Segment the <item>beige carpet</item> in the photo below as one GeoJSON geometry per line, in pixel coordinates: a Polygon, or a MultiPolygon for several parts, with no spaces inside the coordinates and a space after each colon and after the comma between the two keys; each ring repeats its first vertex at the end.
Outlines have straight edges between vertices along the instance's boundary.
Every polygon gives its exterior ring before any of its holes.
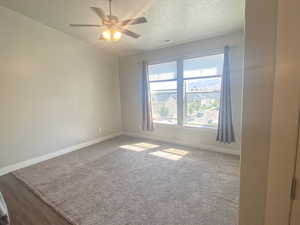
{"type": "Polygon", "coordinates": [[[237,218],[239,186],[239,162],[237,157],[210,152],[190,149],[180,146],[122,136],[45,162],[18,171],[14,174],[25,183],[39,196],[74,225],[232,225],[236,224],[237,218]]]}

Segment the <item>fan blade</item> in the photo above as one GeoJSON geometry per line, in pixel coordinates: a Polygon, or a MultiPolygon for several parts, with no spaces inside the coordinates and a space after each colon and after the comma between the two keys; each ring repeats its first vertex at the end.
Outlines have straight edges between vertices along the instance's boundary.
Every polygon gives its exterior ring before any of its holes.
{"type": "Polygon", "coordinates": [[[141,35],[138,34],[126,29],[121,29],[121,32],[131,37],[136,38],[136,39],[140,37],[141,35]]]}
{"type": "Polygon", "coordinates": [[[101,8],[94,7],[90,7],[92,11],[93,11],[103,20],[104,20],[106,16],[104,12],[101,8]]]}
{"type": "Polygon", "coordinates": [[[101,25],[86,24],[70,24],[70,26],[75,27],[101,27],[101,25]]]}
{"type": "Polygon", "coordinates": [[[123,26],[128,25],[132,25],[137,24],[146,23],[147,21],[145,17],[141,17],[137,18],[131,19],[120,21],[119,25],[123,26]]]}

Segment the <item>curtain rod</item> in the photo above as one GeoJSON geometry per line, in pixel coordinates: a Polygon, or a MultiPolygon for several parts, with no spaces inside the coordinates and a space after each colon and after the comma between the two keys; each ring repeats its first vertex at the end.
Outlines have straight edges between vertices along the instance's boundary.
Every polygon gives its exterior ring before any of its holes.
{"type": "MultiPolygon", "coordinates": [[[[216,48],[204,49],[197,51],[189,52],[191,53],[173,55],[161,57],[159,57],[152,59],[149,60],[149,64],[154,64],[166,62],[172,61],[176,60],[180,58],[186,58],[190,57],[191,58],[202,57],[201,52],[207,53],[208,52],[212,52],[212,54],[214,54],[213,52],[219,52],[223,51],[226,46],[228,46],[230,50],[231,49],[235,49],[241,47],[238,45],[224,45],[224,47],[216,48]]],[[[137,61],[137,64],[143,64],[141,63],[145,60],[147,61],[146,59],[142,59],[137,61]]],[[[140,54],[142,55],[148,52],[144,52],[140,54]]],[[[161,49],[156,49],[159,50],[163,50],[161,49]]],[[[152,58],[151,56],[150,58],[152,58]]]]}

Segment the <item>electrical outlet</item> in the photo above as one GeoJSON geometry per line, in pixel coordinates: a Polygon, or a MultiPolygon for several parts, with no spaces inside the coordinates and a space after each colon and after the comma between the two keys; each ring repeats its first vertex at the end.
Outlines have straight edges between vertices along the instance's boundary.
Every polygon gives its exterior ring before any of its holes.
{"type": "Polygon", "coordinates": [[[98,128],[98,131],[101,136],[102,132],[102,128],[100,128],[102,127],[98,128]]]}

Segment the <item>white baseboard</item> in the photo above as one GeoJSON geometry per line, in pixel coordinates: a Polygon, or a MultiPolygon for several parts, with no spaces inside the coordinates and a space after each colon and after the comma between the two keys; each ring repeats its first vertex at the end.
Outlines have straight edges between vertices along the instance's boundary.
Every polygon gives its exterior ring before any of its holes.
{"type": "Polygon", "coordinates": [[[106,136],[100,137],[96,139],[85,142],[72,146],[61,149],[52,153],[51,153],[41,156],[14,164],[3,168],[0,168],[0,176],[4,175],[19,169],[30,166],[34,164],[60,156],[74,151],[82,149],[82,148],[96,144],[112,138],[122,135],[122,134],[123,133],[119,132],[118,133],[114,133],[106,136]]]}
{"type": "Polygon", "coordinates": [[[177,144],[190,147],[197,148],[203,150],[205,150],[217,152],[227,154],[235,155],[240,156],[240,151],[231,149],[214,146],[208,145],[197,144],[197,145],[184,142],[179,140],[166,138],[164,137],[154,135],[150,134],[146,134],[134,132],[129,132],[127,131],[122,133],[125,135],[133,137],[150,139],[155,140],[164,141],[164,142],[177,144]]]}

